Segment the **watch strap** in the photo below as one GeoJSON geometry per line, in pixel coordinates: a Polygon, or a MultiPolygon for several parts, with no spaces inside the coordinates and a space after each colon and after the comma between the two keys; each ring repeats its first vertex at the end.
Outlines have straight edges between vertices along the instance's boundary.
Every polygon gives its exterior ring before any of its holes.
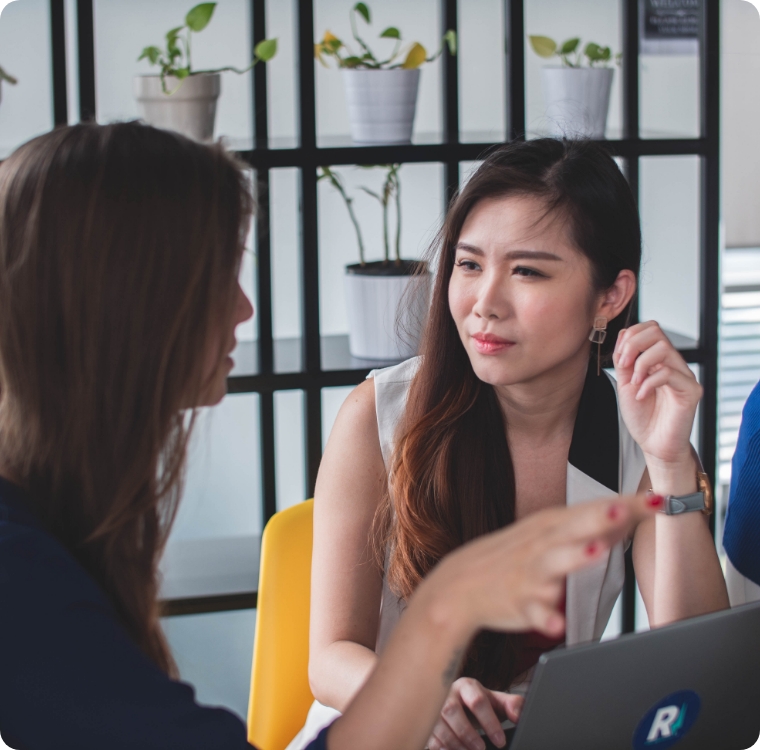
{"type": "Polygon", "coordinates": [[[699,491],[691,494],[679,496],[667,495],[664,500],[664,507],[663,512],[668,515],[678,515],[689,512],[702,511],[706,510],[705,495],[703,491],[699,491]]]}

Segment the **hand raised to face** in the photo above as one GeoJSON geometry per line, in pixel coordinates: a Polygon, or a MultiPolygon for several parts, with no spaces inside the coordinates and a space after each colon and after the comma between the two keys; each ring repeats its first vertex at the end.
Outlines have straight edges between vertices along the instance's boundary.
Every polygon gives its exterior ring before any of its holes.
{"type": "Polygon", "coordinates": [[[621,413],[631,435],[647,457],[669,464],[692,460],[689,440],[696,410],[703,391],[691,370],[656,322],[650,321],[632,326],[620,332],[613,355],[621,413]]]}

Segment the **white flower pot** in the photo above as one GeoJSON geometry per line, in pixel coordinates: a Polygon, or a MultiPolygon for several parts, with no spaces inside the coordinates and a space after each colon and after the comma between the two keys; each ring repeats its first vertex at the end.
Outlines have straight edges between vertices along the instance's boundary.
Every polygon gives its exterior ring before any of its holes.
{"type": "Polygon", "coordinates": [[[552,135],[560,137],[583,137],[601,139],[605,137],[606,126],[613,72],[613,68],[575,68],[550,66],[542,68],[542,82],[549,130],[552,135]]]}
{"type": "Polygon", "coordinates": [[[357,143],[389,144],[394,143],[407,143],[411,141],[415,112],[420,73],[419,69],[408,70],[402,69],[384,70],[342,69],[352,138],[357,143]]]}
{"type": "Polygon", "coordinates": [[[147,123],[156,127],[173,130],[199,141],[213,141],[216,106],[221,90],[220,73],[191,75],[182,82],[173,77],[166,77],[166,89],[173,93],[168,95],[163,92],[160,75],[135,76],[133,89],[141,118],[147,123]]]}
{"type": "Polygon", "coordinates": [[[357,264],[346,267],[345,280],[345,290],[349,328],[349,347],[351,355],[358,358],[394,361],[407,359],[417,354],[422,327],[427,312],[431,285],[431,274],[427,271],[420,275],[383,275],[370,273],[380,267],[381,261],[361,267],[357,264]]]}

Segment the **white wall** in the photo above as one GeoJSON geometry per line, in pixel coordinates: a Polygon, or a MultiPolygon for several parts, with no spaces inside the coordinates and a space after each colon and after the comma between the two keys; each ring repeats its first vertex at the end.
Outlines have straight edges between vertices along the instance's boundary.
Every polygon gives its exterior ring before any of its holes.
{"type": "Polygon", "coordinates": [[[744,0],[722,0],[722,24],[721,55],[722,77],[721,127],[723,212],[727,247],[755,247],[760,245],[760,186],[757,166],[760,161],[760,139],[757,134],[760,120],[760,17],[756,8],[744,0]]]}
{"type": "Polygon", "coordinates": [[[3,82],[0,86],[2,101],[0,105],[0,158],[5,157],[19,145],[34,136],[48,131],[53,125],[51,56],[49,4],[46,0],[18,0],[5,7],[0,16],[0,65],[19,80],[16,86],[3,82]]]}

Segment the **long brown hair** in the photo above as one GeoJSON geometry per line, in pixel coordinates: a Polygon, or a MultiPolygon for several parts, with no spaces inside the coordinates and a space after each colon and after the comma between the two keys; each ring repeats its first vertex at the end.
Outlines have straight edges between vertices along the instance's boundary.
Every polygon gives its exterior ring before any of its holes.
{"type": "MultiPolygon", "coordinates": [[[[378,513],[374,529],[376,550],[390,550],[387,571],[389,583],[395,593],[406,600],[433,566],[448,552],[472,539],[512,523],[515,516],[515,482],[503,415],[493,388],[476,377],[459,336],[448,305],[448,287],[454,263],[456,243],[468,214],[481,199],[527,194],[544,200],[547,212],[566,217],[574,244],[591,262],[594,292],[609,288],[622,268],[639,272],[641,239],[637,209],[631,191],[615,163],[599,145],[589,142],[541,139],[504,145],[489,156],[453,200],[433,249],[437,255],[437,270],[430,312],[421,348],[422,361],[410,388],[405,414],[396,437],[396,446],[391,465],[388,494],[378,513]]],[[[507,689],[516,676],[514,638],[485,631],[474,640],[463,671],[493,689],[507,689]]],[[[628,322],[634,301],[610,325],[602,352],[605,357],[613,350],[618,332],[628,322]]]]}
{"type": "Polygon", "coordinates": [[[218,147],[206,147],[171,133],[133,122],[101,126],[90,124],[61,128],[24,144],[0,166],[0,461],[5,472],[27,490],[32,512],[100,584],[135,643],[164,671],[174,674],[174,664],[158,622],[157,563],[177,508],[193,414],[182,409],[196,405],[205,385],[202,360],[215,340],[223,357],[219,328],[232,318],[236,298],[237,271],[253,204],[242,169],[218,147]]]}

